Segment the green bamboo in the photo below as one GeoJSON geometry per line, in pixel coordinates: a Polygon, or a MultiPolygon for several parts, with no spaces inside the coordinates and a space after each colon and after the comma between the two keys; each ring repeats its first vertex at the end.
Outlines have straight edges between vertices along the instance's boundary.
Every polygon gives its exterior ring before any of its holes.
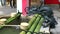
{"type": "Polygon", "coordinates": [[[30,31],[31,31],[32,32],[28,32],[26,33],[28,34],[32,34],[30,33],[33,32],[39,21],[41,17],[41,15],[39,15],[34,23],[29,30],[30,31]]]}
{"type": "Polygon", "coordinates": [[[29,29],[32,25],[38,16],[38,14],[35,14],[33,18],[32,16],[32,18],[29,22],[29,25],[27,29],[29,29]]]}
{"type": "Polygon", "coordinates": [[[37,32],[35,33],[33,34],[39,33],[41,27],[43,22],[44,22],[44,18],[41,18],[41,19],[38,24],[34,32],[37,32]]]}
{"type": "Polygon", "coordinates": [[[20,32],[20,34],[27,34],[25,33],[27,32],[24,31],[20,32]]]}

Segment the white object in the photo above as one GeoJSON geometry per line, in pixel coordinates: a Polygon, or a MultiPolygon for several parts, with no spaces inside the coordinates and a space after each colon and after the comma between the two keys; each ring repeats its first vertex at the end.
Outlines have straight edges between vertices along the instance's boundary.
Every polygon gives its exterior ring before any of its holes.
{"type": "Polygon", "coordinates": [[[24,30],[26,30],[29,24],[24,22],[25,23],[21,23],[20,28],[24,30]]]}
{"type": "Polygon", "coordinates": [[[40,30],[40,32],[45,33],[50,33],[49,28],[50,27],[43,28],[43,25],[40,30]]]}
{"type": "Polygon", "coordinates": [[[11,13],[11,17],[14,17],[16,14],[17,13],[11,13]]]}
{"type": "Polygon", "coordinates": [[[0,7],[1,5],[2,7],[1,0],[0,1],[0,7]]]}
{"type": "Polygon", "coordinates": [[[4,22],[8,19],[0,19],[0,25],[4,24],[4,22]]]}
{"type": "Polygon", "coordinates": [[[20,24],[23,26],[28,26],[29,24],[24,22],[20,24]]]}
{"type": "Polygon", "coordinates": [[[17,13],[19,9],[19,12],[23,13],[22,12],[22,0],[17,0],[17,13]]]}
{"type": "Polygon", "coordinates": [[[0,21],[6,21],[8,19],[0,19],[0,21]]]}

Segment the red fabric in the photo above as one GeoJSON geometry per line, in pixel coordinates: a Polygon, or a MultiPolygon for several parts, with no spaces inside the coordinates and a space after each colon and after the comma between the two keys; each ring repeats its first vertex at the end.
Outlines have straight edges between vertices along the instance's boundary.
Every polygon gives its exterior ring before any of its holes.
{"type": "Polygon", "coordinates": [[[25,9],[27,6],[27,0],[22,0],[22,13],[25,17],[27,15],[25,9]]]}
{"type": "Polygon", "coordinates": [[[44,0],[45,4],[59,4],[59,1],[57,0],[44,0]]]}

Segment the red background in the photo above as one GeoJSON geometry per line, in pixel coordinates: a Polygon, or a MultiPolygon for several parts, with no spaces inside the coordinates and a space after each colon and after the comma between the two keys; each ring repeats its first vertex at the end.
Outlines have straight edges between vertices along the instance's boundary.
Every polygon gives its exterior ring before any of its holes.
{"type": "Polygon", "coordinates": [[[60,3],[59,0],[44,0],[45,4],[59,4],[60,3]]]}
{"type": "Polygon", "coordinates": [[[28,4],[27,5],[27,0],[22,0],[22,13],[25,17],[27,15],[25,9],[26,8],[28,4]]]}

